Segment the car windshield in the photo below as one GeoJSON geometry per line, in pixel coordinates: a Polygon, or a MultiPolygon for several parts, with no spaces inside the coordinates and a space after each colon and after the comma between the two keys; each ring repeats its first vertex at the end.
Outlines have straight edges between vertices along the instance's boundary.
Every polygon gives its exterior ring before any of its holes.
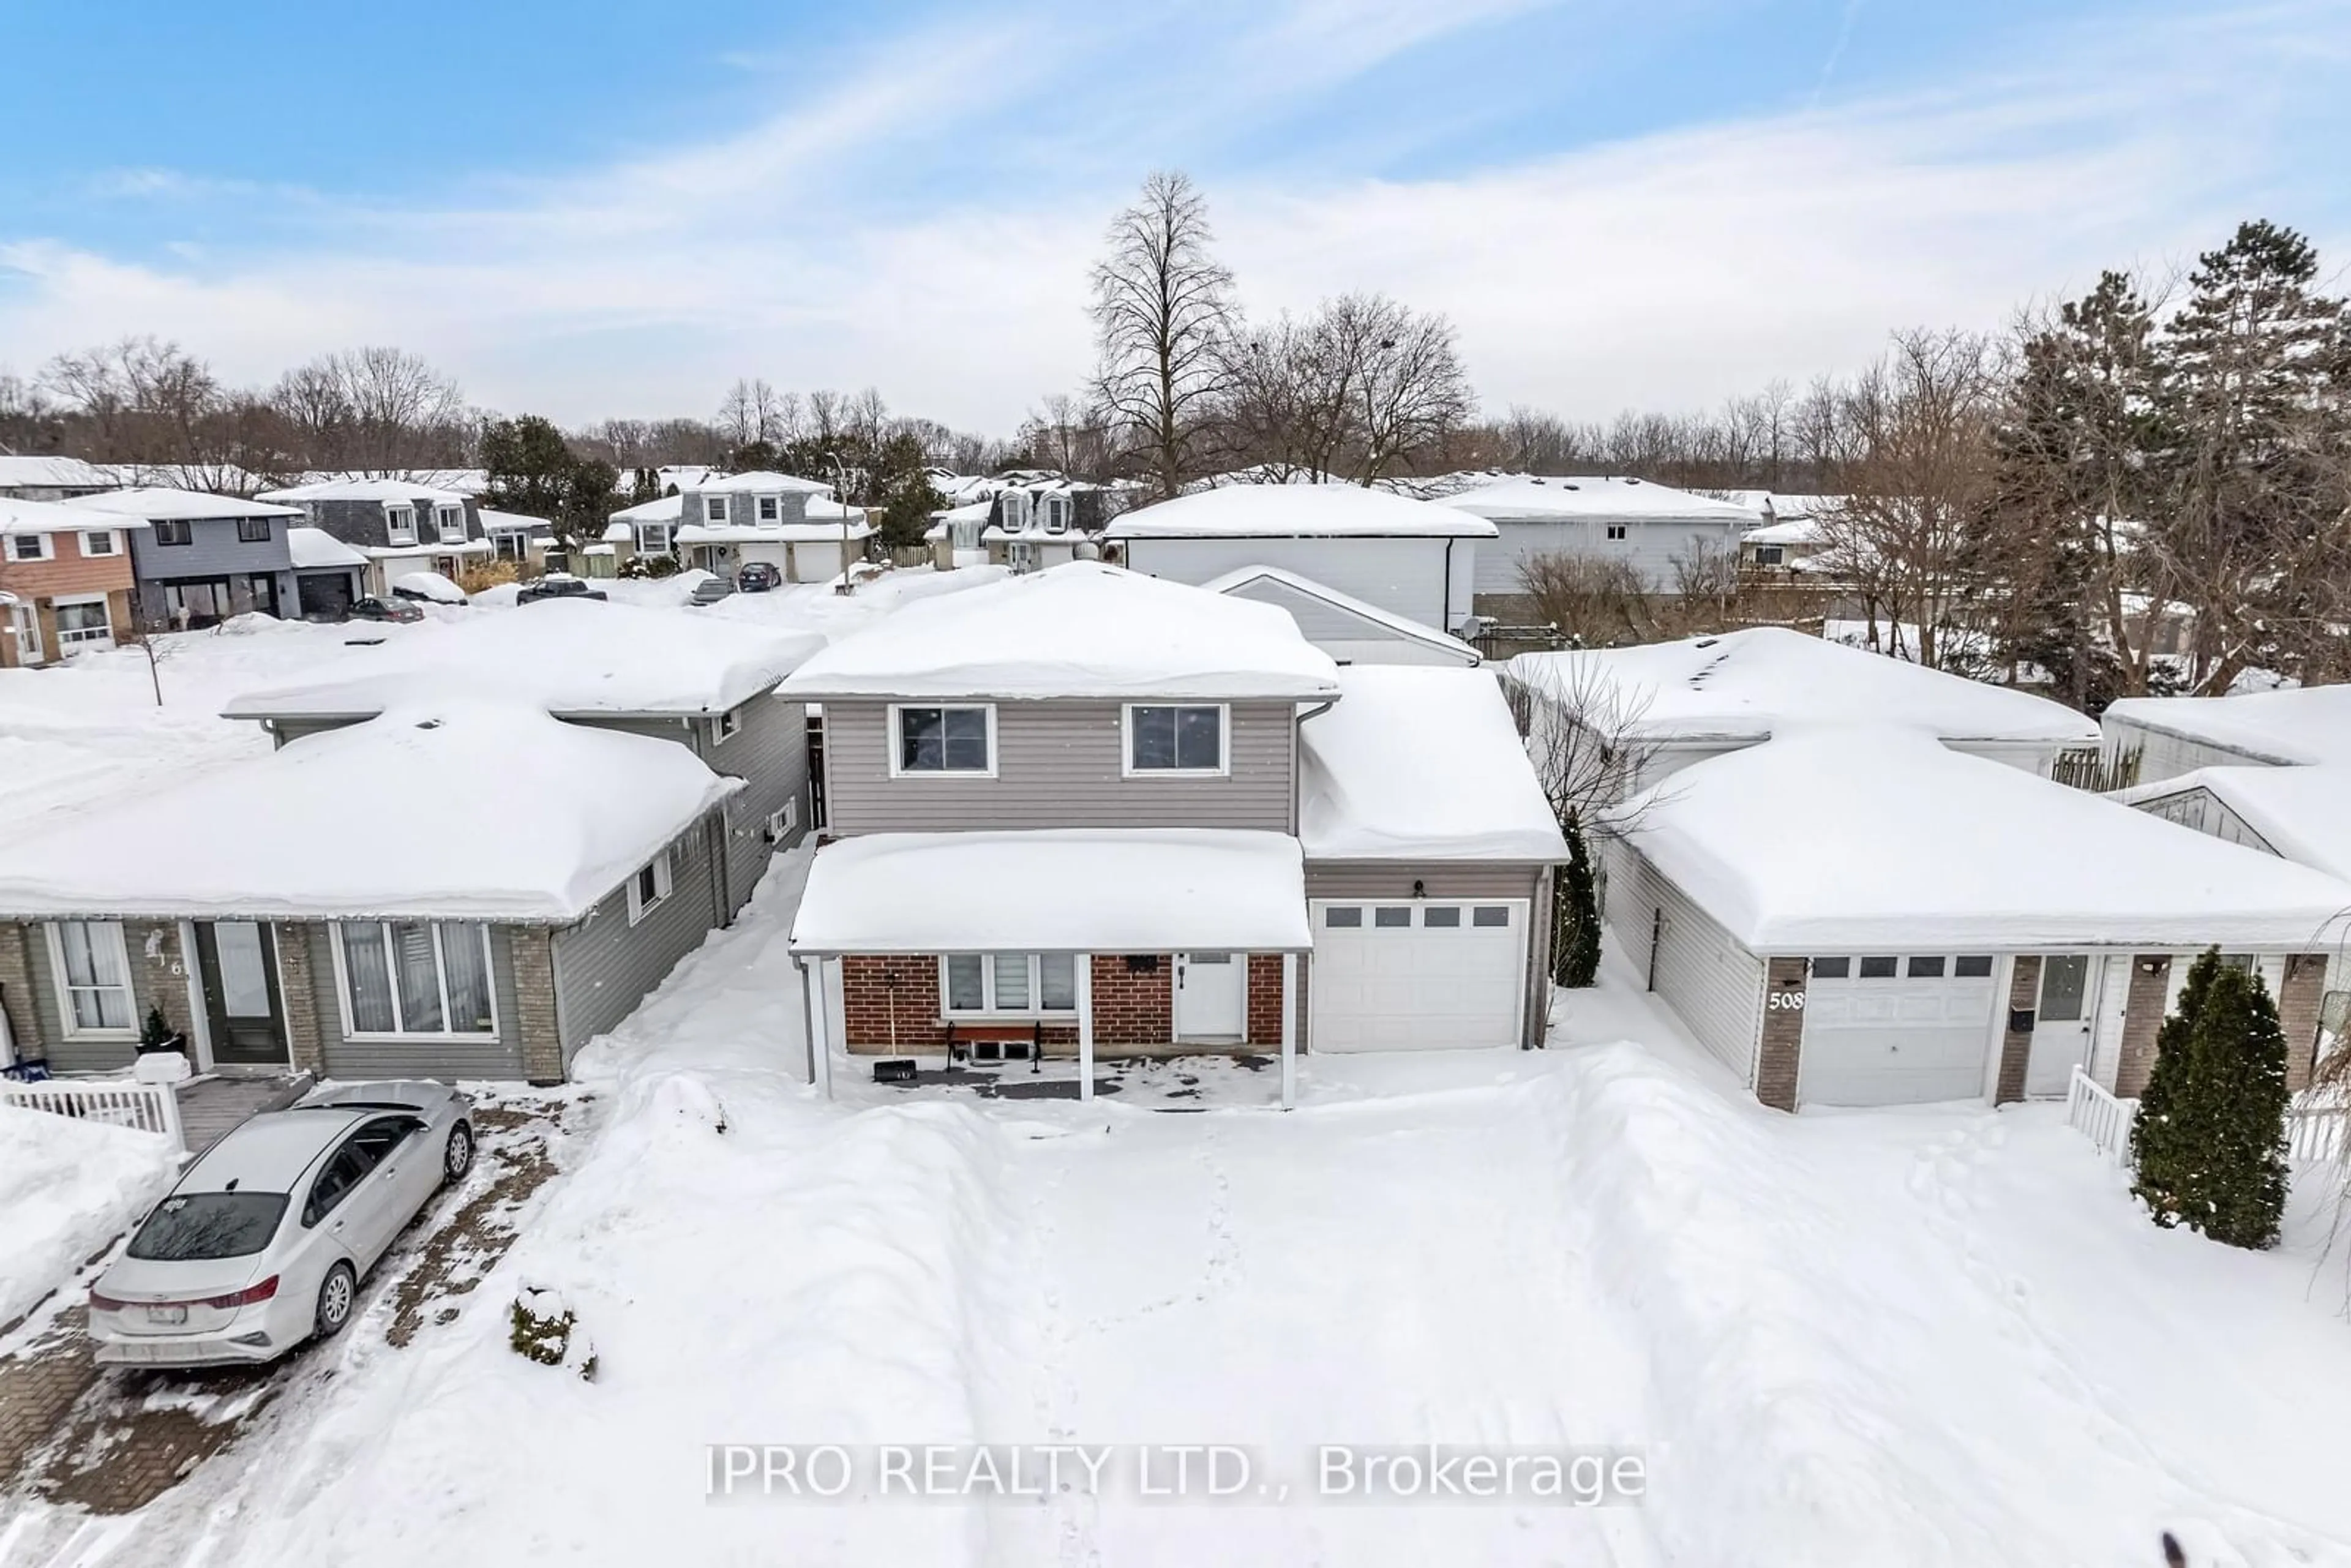
{"type": "Polygon", "coordinates": [[[261,1251],[275,1232],[287,1205],[287,1195],[255,1192],[177,1193],[166,1198],[150,1216],[128,1247],[129,1257],[149,1260],[203,1260],[246,1256],[261,1251]]]}

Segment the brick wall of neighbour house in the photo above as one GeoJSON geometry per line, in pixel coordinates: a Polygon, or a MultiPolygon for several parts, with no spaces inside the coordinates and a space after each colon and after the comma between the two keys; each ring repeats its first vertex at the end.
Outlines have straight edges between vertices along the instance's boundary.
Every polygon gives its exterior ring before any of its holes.
{"type": "Polygon", "coordinates": [[[16,923],[0,923],[0,1011],[4,1011],[17,1051],[26,1056],[40,1055],[43,1038],[38,1032],[32,982],[33,944],[37,934],[32,926],[16,923]]]}
{"type": "Polygon", "coordinates": [[[508,935],[515,978],[515,1002],[523,1075],[532,1083],[546,1084],[563,1082],[566,1067],[559,1022],[551,933],[544,926],[513,927],[508,935]]]}
{"type": "MultiPolygon", "coordinates": [[[[948,1029],[940,1015],[937,957],[929,955],[849,956],[841,962],[841,1003],[849,1050],[860,1053],[945,1049],[948,1029]]],[[[1173,956],[1155,955],[1148,969],[1132,969],[1126,955],[1095,955],[1091,976],[1096,1051],[1166,1049],[1173,1041],[1173,956]]],[[[1255,954],[1250,956],[1249,1043],[1277,1048],[1280,1040],[1280,956],[1255,954]]],[[[1061,1054],[1075,1051],[1079,1033],[1074,1022],[1047,1022],[1041,1035],[1047,1047],[1061,1054]]]]}
{"type": "Polygon", "coordinates": [[[319,1008],[319,977],[315,970],[315,944],[325,928],[289,923],[274,924],[271,933],[278,965],[285,1020],[291,1062],[298,1071],[319,1074],[324,1071],[324,1037],[319,1008]]]}
{"type": "Polygon", "coordinates": [[[2165,1016],[2169,973],[2174,957],[2167,954],[2144,954],[2132,956],[2114,1091],[2118,1097],[2132,1098],[2142,1094],[2155,1060],[2158,1034],[2165,1016]]]}
{"type": "Polygon", "coordinates": [[[2009,1021],[2021,1014],[2031,1017],[2037,1005],[2043,960],[2039,955],[2022,955],[2015,957],[2003,1026],[1994,1103],[2004,1104],[2023,1100],[2032,1031],[2030,1028],[2020,1030],[2007,1027],[2009,1021]]]}
{"type": "Polygon", "coordinates": [[[1277,1048],[1280,1045],[1282,1031],[1282,957],[1279,955],[1259,954],[1248,956],[1246,1040],[1249,1045],[1277,1048]]]}
{"type": "Polygon", "coordinates": [[[1755,1092],[1761,1103],[1785,1111],[1796,1110],[1805,1009],[1802,1005],[1806,990],[1807,959],[1801,957],[1772,957],[1766,961],[1766,997],[1755,1075],[1755,1092]],[[1794,1004],[1771,1005],[1774,997],[1793,997],[1794,1004]]]}
{"type": "Polygon", "coordinates": [[[2325,954],[2287,955],[2278,1000],[2282,1030],[2288,1051],[2288,1086],[2297,1092],[2308,1086],[2312,1076],[2328,966],[2325,954]]]}

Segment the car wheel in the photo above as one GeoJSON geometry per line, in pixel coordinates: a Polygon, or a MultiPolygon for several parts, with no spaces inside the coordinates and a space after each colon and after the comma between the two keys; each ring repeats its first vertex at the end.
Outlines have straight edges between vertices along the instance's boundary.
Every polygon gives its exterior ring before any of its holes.
{"type": "Polygon", "coordinates": [[[331,1338],[343,1328],[350,1317],[356,1296],[356,1273],[348,1262],[337,1262],[329,1270],[321,1285],[318,1300],[315,1325],[317,1338],[331,1338]]]}
{"type": "Polygon", "coordinates": [[[475,1156],[475,1141],[468,1124],[461,1121],[452,1128],[444,1149],[444,1170],[445,1181],[453,1184],[461,1180],[469,1173],[475,1156]]]}

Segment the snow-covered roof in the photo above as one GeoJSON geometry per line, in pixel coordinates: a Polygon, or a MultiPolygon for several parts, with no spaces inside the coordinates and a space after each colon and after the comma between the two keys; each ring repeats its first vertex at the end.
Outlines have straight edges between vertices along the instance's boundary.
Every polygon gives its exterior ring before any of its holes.
{"type": "Polygon", "coordinates": [[[832,488],[831,484],[801,478],[770,471],[753,471],[722,476],[705,476],[692,485],[682,485],[681,489],[690,489],[700,495],[749,495],[795,492],[808,494],[829,494],[832,488]]]}
{"type": "Polygon", "coordinates": [[[2131,727],[2239,752],[2252,760],[2280,764],[2351,761],[2351,685],[2330,685],[2213,697],[2123,698],[2109,705],[2105,716],[2109,727],[2131,727]]]}
{"type": "Polygon", "coordinates": [[[0,489],[15,488],[87,489],[109,487],[114,481],[108,473],[83,460],[67,456],[0,455],[0,489]]]}
{"type": "Polygon", "coordinates": [[[1629,476],[1512,476],[1499,477],[1440,497],[1436,504],[1502,523],[1602,518],[1625,521],[1715,522],[1750,528],[1765,520],[1758,510],[1629,476]]]}
{"type": "Polygon", "coordinates": [[[580,917],[740,783],[714,774],[689,748],[668,740],[564,723],[517,703],[413,694],[373,721],[298,739],[263,758],[185,777],[171,788],[45,820],[42,831],[0,848],[0,911],[16,917],[79,915],[140,917],[314,919],[371,916],[569,923],[580,917]],[[494,779],[503,798],[530,803],[483,832],[478,781],[494,779]]]}
{"type": "Polygon", "coordinates": [[[610,515],[609,521],[625,532],[632,524],[659,522],[675,522],[682,515],[684,497],[678,494],[671,494],[623,508],[610,515]]]}
{"type": "Polygon", "coordinates": [[[1774,522],[1749,530],[1741,536],[1743,542],[1750,544],[1807,546],[1823,544],[1827,540],[1822,519],[1810,517],[1800,517],[1774,522]]]}
{"type": "Polygon", "coordinates": [[[348,476],[319,480],[263,493],[263,500],[293,503],[310,501],[371,501],[394,505],[421,503],[435,505],[461,505],[468,498],[465,494],[403,478],[348,476]]]}
{"type": "Polygon", "coordinates": [[[1469,644],[1407,617],[1343,592],[1303,575],[1280,567],[1258,565],[1239,568],[1216,577],[1200,585],[1205,591],[1228,594],[1239,593],[1254,585],[1272,585],[1319,601],[1387,633],[1451,654],[1468,667],[1483,662],[1479,650],[1469,644]]]}
{"type": "Polygon", "coordinates": [[[874,529],[861,519],[845,523],[816,521],[739,525],[691,523],[678,527],[674,540],[680,546],[754,543],[839,543],[846,539],[853,541],[871,537],[874,529]]]}
{"type": "Polygon", "coordinates": [[[1318,699],[1337,695],[1337,667],[1280,608],[1147,577],[1098,562],[1077,561],[910,605],[814,655],[779,687],[778,695],[813,699],[863,696],[1047,698],[1066,696],[1318,699]]]}
{"type": "Polygon", "coordinates": [[[814,858],[792,927],[789,946],[798,953],[946,953],[985,951],[1158,953],[1190,951],[1301,951],[1311,949],[1299,841],[1271,831],[1177,829],[1072,829],[860,835],[828,844],[814,858]]]}
{"type": "Polygon", "coordinates": [[[455,556],[486,556],[495,552],[496,545],[486,538],[466,539],[454,543],[443,543],[429,537],[409,545],[367,546],[360,547],[366,555],[375,559],[404,559],[430,557],[455,556]]]}
{"type": "Polygon", "coordinates": [[[388,474],[357,470],[310,470],[293,476],[291,484],[296,486],[333,485],[387,478],[402,486],[454,494],[464,498],[475,496],[488,489],[488,472],[483,468],[422,468],[413,467],[388,474]]]}
{"type": "Polygon", "coordinates": [[[69,507],[61,502],[22,500],[0,497],[0,535],[33,535],[147,527],[144,517],[120,516],[93,518],[86,508],[69,507]]]}
{"type": "Polygon", "coordinates": [[[663,609],[596,601],[555,600],[446,624],[420,626],[379,646],[348,647],[304,683],[240,694],[224,711],[231,718],[346,718],[369,716],[399,706],[422,690],[496,691],[560,715],[687,715],[723,712],[758,695],[825,643],[821,632],[785,631],[663,609]]]}
{"type": "Polygon", "coordinates": [[[1492,525],[1443,507],[1351,485],[1233,485],[1200,491],[1121,514],[1105,528],[1105,537],[1113,538],[1196,538],[1398,537],[1494,538],[1492,525]]]}
{"type": "Polygon", "coordinates": [[[1567,859],[1567,848],[1494,674],[1482,670],[1431,666],[1351,665],[1340,670],[1341,701],[1301,724],[1300,833],[1310,860],[1415,859],[1555,862],[1567,859]]]}
{"type": "Polygon", "coordinates": [[[369,559],[359,550],[320,528],[297,526],[287,530],[292,566],[298,570],[326,570],[363,568],[369,559]]]}
{"type": "Polygon", "coordinates": [[[521,532],[536,535],[552,534],[553,525],[549,519],[482,507],[476,511],[483,531],[489,534],[521,532]]]}
{"type": "Polygon", "coordinates": [[[2208,792],[2258,834],[2277,855],[2351,880],[2351,764],[2328,763],[2311,766],[2214,766],[2112,793],[2110,800],[2142,808],[2200,789],[2208,792]]]}
{"type": "Polygon", "coordinates": [[[141,487],[73,497],[57,505],[94,512],[135,517],[151,521],[217,519],[302,516],[299,508],[237,497],[199,491],[158,487],[141,487]]]}
{"type": "Polygon", "coordinates": [[[1594,696],[1614,702],[1634,733],[1658,741],[1759,741],[1792,727],[1823,723],[1876,724],[1922,729],[1942,739],[2085,746],[2097,738],[2097,727],[2084,716],[2047,698],[1969,679],[1781,628],[1764,627],[1714,636],[1625,648],[1519,654],[1510,662],[1510,674],[1534,692],[1570,701],[1594,696]]]}
{"type": "Polygon", "coordinates": [[[2228,946],[2309,950],[2334,945],[2351,904],[2351,884],[2306,867],[2214,838],[2001,763],[1953,751],[1917,731],[1857,727],[1809,729],[1681,769],[1629,805],[1633,841],[1651,862],[1752,952],[1783,954],[1899,949],[2228,946]]]}

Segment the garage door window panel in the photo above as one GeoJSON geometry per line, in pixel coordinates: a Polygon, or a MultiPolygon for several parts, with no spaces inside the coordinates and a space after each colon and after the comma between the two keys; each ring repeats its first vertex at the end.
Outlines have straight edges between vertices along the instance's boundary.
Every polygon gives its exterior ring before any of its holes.
{"type": "Polygon", "coordinates": [[[1326,928],[1337,929],[1345,928],[1349,929],[1359,928],[1363,925],[1363,909],[1355,906],[1331,906],[1324,911],[1324,922],[1326,928]]]}
{"type": "Polygon", "coordinates": [[[1907,961],[1907,976],[1913,978],[1928,978],[1944,977],[1946,967],[1946,958],[1940,956],[1913,956],[1907,961]]]}
{"type": "Polygon", "coordinates": [[[1374,926],[1381,928],[1408,928],[1412,924],[1412,910],[1410,906],[1382,906],[1374,909],[1374,926]]]}
{"type": "Polygon", "coordinates": [[[1899,960],[1892,956],[1865,956],[1859,960],[1859,977],[1865,979],[1881,979],[1896,977],[1899,960]]]}
{"type": "Polygon", "coordinates": [[[1461,910],[1457,906],[1432,905],[1424,909],[1423,921],[1424,925],[1430,928],[1458,928],[1461,925],[1461,910]]]}

